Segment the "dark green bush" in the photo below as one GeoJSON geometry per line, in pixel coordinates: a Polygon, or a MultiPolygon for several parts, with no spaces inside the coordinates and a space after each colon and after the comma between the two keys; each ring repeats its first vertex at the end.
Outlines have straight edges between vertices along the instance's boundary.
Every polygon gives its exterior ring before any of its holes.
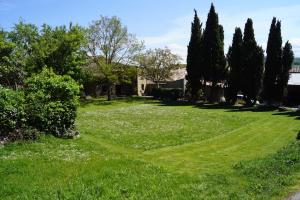
{"type": "Polygon", "coordinates": [[[183,97],[183,91],[181,89],[173,88],[154,88],[152,91],[152,95],[155,99],[166,100],[170,100],[174,101],[178,100],[178,99],[183,97]]]}
{"type": "Polygon", "coordinates": [[[44,69],[41,73],[30,78],[26,80],[25,87],[25,108],[27,115],[28,126],[29,125],[36,128],[41,131],[57,136],[62,137],[71,132],[73,132],[74,125],[78,103],[80,89],[78,84],[69,76],[64,76],[56,75],[53,71],[48,69],[44,69]]]}
{"type": "Polygon", "coordinates": [[[22,126],[24,126],[26,118],[25,119],[24,104],[24,95],[22,91],[17,91],[10,89],[4,88],[0,86],[0,136],[2,137],[6,137],[14,130],[22,128],[22,126]]]}

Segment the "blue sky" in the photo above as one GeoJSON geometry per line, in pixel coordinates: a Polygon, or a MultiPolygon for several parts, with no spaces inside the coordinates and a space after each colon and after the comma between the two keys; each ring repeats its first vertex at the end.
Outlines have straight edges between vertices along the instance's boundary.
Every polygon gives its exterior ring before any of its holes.
{"type": "Polygon", "coordinates": [[[130,32],[135,34],[140,40],[144,40],[147,48],[168,47],[185,59],[186,55],[186,47],[188,43],[190,35],[190,28],[193,17],[193,8],[197,10],[200,16],[200,20],[205,24],[207,15],[211,2],[215,3],[216,10],[219,14],[220,23],[224,26],[225,34],[225,52],[227,52],[228,46],[231,42],[235,26],[243,27],[246,20],[249,17],[253,19],[257,42],[265,48],[270,24],[273,16],[275,16],[282,21],[282,33],[284,41],[291,40],[296,55],[300,57],[300,0],[253,0],[249,1],[243,0],[216,0],[212,1],[202,0],[100,0],[0,0],[0,26],[8,30],[21,18],[27,22],[33,23],[39,25],[46,23],[52,25],[62,25],[71,22],[86,26],[93,20],[98,19],[100,15],[109,16],[117,16],[121,18],[123,24],[127,26],[130,32]]]}

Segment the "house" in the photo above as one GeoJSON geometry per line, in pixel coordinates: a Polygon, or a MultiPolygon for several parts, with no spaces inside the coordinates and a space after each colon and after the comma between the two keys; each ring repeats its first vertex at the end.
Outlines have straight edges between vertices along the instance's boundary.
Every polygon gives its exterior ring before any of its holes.
{"type": "MultiPolygon", "coordinates": [[[[185,93],[186,88],[186,84],[187,82],[185,78],[187,73],[185,67],[183,67],[173,71],[173,75],[168,79],[164,82],[159,83],[160,87],[163,88],[173,88],[182,89],[183,93],[185,93]]],[[[137,80],[137,92],[138,96],[145,96],[149,95],[154,87],[156,87],[156,85],[153,81],[149,80],[146,79],[141,76],[138,75],[137,80]]]]}
{"type": "Polygon", "coordinates": [[[286,100],[288,105],[300,105],[300,66],[296,66],[298,65],[294,66],[293,67],[290,72],[290,78],[288,84],[288,91],[286,100]]]}
{"type": "MultiPolygon", "coordinates": [[[[82,68],[83,71],[85,76],[85,78],[83,83],[82,96],[92,96],[96,97],[103,96],[107,94],[108,90],[107,84],[105,83],[104,76],[98,66],[92,61],[87,65],[82,68]]],[[[136,92],[137,85],[136,87],[137,79],[136,81],[137,75],[137,68],[134,66],[128,66],[127,69],[127,81],[119,82],[114,83],[112,87],[112,96],[129,96],[136,95],[137,91],[136,92]]]]}

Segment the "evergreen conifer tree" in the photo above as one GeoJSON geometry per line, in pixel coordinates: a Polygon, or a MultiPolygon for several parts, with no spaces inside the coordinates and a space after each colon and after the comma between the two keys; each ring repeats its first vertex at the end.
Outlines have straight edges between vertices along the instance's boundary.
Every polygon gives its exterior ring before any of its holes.
{"type": "Polygon", "coordinates": [[[257,45],[254,34],[253,23],[251,19],[248,19],[245,25],[242,50],[243,79],[242,90],[245,97],[247,105],[253,105],[256,101],[260,92],[264,67],[264,58],[263,49],[257,45]]]}
{"type": "Polygon", "coordinates": [[[236,28],[233,37],[232,46],[230,46],[227,56],[228,63],[229,67],[228,86],[226,93],[226,101],[232,104],[236,102],[238,93],[241,89],[242,73],[242,53],[243,37],[242,32],[240,28],[236,28]]]}
{"type": "Polygon", "coordinates": [[[292,49],[292,45],[288,42],[287,41],[283,49],[282,58],[282,67],[279,80],[279,98],[281,103],[282,101],[284,96],[286,95],[287,91],[286,92],[287,88],[288,82],[290,76],[289,72],[292,67],[293,62],[294,58],[294,54],[292,49]]]}
{"type": "Polygon", "coordinates": [[[276,20],[275,16],[272,21],[272,22],[269,35],[267,47],[267,52],[266,50],[267,55],[265,67],[264,83],[263,92],[263,98],[266,103],[270,104],[281,101],[280,100],[280,89],[279,82],[282,65],[282,45],[281,26],[281,22],[276,20]]]}
{"type": "Polygon", "coordinates": [[[187,83],[189,91],[191,92],[191,96],[192,100],[196,100],[198,99],[198,95],[200,88],[201,85],[200,80],[203,76],[203,72],[201,64],[201,49],[202,27],[202,23],[201,23],[197,14],[197,12],[195,9],[194,21],[192,22],[191,35],[190,41],[188,46],[187,65],[187,76],[186,76],[188,83],[187,83]]]}
{"type": "Polygon", "coordinates": [[[203,36],[203,43],[202,48],[203,54],[203,63],[204,77],[204,81],[208,81],[212,83],[211,93],[209,96],[209,102],[216,101],[216,95],[214,92],[218,82],[225,80],[225,73],[226,61],[224,53],[224,34],[223,27],[219,25],[218,15],[215,11],[214,5],[212,3],[208,16],[205,30],[203,36]]]}

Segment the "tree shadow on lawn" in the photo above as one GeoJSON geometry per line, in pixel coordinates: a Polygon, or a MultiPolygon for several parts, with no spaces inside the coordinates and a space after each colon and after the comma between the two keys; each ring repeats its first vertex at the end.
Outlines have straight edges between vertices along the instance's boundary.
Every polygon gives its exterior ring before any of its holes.
{"type": "Polygon", "coordinates": [[[250,106],[252,107],[246,106],[241,106],[231,105],[224,103],[217,103],[213,104],[207,103],[195,103],[187,101],[160,101],[155,103],[159,105],[160,106],[194,106],[195,108],[206,109],[211,109],[213,110],[218,109],[225,110],[228,112],[250,112],[248,111],[255,112],[264,112],[275,111],[279,109],[275,107],[260,107],[250,106]]]}
{"type": "Polygon", "coordinates": [[[137,102],[148,103],[152,103],[150,100],[152,99],[147,97],[129,96],[124,96],[126,97],[115,97],[110,101],[107,100],[107,97],[103,97],[87,99],[81,99],[80,102],[81,107],[85,107],[90,105],[103,106],[116,104],[121,103],[132,103],[137,102]]]}
{"type": "Polygon", "coordinates": [[[101,98],[102,99],[88,99],[80,100],[80,107],[86,107],[90,105],[110,105],[114,102],[111,101],[108,101],[101,98]]]}
{"type": "Polygon", "coordinates": [[[296,120],[300,120],[300,111],[287,111],[283,112],[280,112],[272,114],[274,115],[281,116],[285,116],[295,118],[296,120]]]}

